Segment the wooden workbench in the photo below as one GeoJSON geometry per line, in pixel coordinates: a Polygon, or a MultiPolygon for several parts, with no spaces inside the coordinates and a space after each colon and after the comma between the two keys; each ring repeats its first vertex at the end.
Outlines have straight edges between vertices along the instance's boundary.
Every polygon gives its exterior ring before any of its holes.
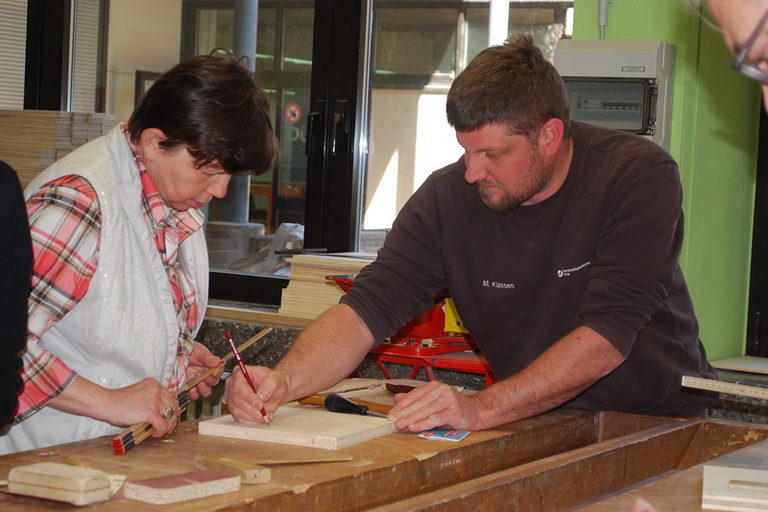
{"type": "MultiPolygon", "coordinates": [[[[474,432],[459,443],[426,440],[409,433],[395,433],[349,447],[337,452],[354,457],[352,461],[273,466],[271,483],[244,485],[239,492],[162,506],[126,500],[120,490],[110,501],[82,508],[86,510],[161,510],[190,512],[219,510],[312,511],[402,511],[406,510],[477,511],[509,510],[556,511],[584,505],[588,511],[631,510],[630,506],[600,508],[610,494],[624,493],[627,502],[645,481],[651,486],[683,479],[687,482],[683,498],[687,505],[675,510],[698,510],[695,504],[700,502],[701,462],[768,438],[768,427],[743,423],[559,410],[490,431],[474,432]]],[[[124,474],[131,480],[194,470],[195,453],[210,453],[239,457],[294,457],[311,453],[314,449],[197,435],[197,421],[182,422],[170,438],[148,440],[123,456],[113,455],[108,437],[0,457],[0,479],[14,466],[43,461],[62,462],[70,456],[106,472],[124,474]]],[[[0,510],[73,510],[69,505],[2,493],[0,497],[0,510]]],[[[659,510],[673,510],[660,504],[659,510]]]]}

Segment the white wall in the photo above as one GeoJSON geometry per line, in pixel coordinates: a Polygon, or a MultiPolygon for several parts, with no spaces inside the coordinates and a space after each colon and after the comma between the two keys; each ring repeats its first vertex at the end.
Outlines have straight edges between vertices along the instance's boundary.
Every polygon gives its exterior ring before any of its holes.
{"type": "Polygon", "coordinates": [[[157,72],[163,72],[180,61],[181,12],[182,0],[133,0],[110,2],[107,69],[107,86],[106,111],[114,114],[118,122],[128,120],[134,107],[135,72],[139,70],[157,72]]]}
{"type": "Polygon", "coordinates": [[[419,90],[385,89],[373,89],[371,95],[371,107],[370,136],[364,210],[364,229],[388,229],[402,206],[430,173],[458,159],[463,150],[456,140],[454,131],[447,122],[445,111],[446,93],[429,93],[419,90]]]}

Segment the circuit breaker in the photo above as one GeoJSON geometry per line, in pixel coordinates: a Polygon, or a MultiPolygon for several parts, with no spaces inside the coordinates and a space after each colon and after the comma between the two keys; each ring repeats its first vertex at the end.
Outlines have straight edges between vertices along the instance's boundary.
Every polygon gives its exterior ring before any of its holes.
{"type": "Polygon", "coordinates": [[[609,128],[635,133],[649,138],[668,149],[675,47],[661,40],[565,40],[559,41],[554,58],[555,66],[565,82],[568,92],[572,119],[609,128]]]}

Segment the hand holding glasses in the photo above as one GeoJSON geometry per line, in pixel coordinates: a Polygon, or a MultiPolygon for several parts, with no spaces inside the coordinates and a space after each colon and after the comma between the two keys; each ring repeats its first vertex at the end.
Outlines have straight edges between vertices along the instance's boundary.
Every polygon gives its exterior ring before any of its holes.
{"type": "Polygon", "coordinates": [[[759,68],[757,63],[746,60],[748,55],[765,26],[768,21],[768,11],[766,11],[761,18],[755,29],[741,48],[735,59],[730,62],[731,67],[750,79],[755,80],[764,84],[768,84],[768,73],[759,68]]]}

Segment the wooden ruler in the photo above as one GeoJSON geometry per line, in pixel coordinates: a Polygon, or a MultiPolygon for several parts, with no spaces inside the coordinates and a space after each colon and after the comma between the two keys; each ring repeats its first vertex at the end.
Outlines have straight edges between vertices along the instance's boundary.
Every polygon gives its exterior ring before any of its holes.
{"type": "Polygon", "coordinates": [[[683,376],[682,381],[682,386],[686,387],[735,395],[755,398],[768,400],[768,389],[760,387],[731,383],[709,379],[689,376],[683,376]]]}

